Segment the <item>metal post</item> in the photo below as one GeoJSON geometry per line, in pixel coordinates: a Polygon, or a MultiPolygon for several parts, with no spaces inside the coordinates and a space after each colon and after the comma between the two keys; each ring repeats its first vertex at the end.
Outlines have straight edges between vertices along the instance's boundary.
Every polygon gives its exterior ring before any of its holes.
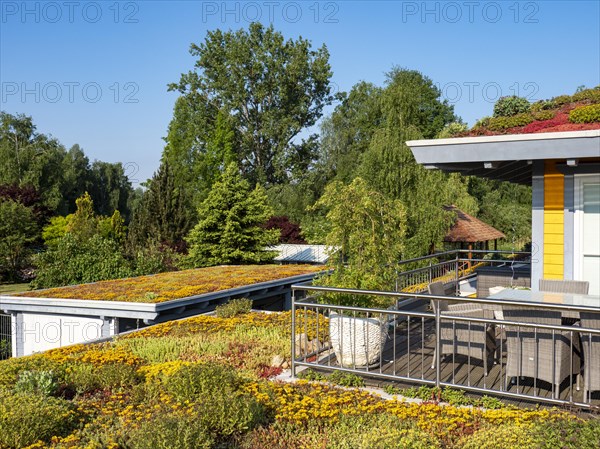
{"type": "Polygon", "coordinates": [[[296,343],[295,345],[296,327],[296,320],[295,318],[296,310],[295,291],[296,290],[292,289],[292,293],[291,310],[292,317],[291,340],[291,377],[294,378],[296,377],[295,354],[295,349],[296,343]]]}
{"type": "Polygon", "coordinates": [[[435,300],[436,307],[435,308],[436,335],[435,352],[435,363],[436,367],[435,382],[437,388],[440,388],[441,376],[441,327],[440,300],[435,300]]]}
{"type": "Polygon", "coordinates": [[[455,295],[458,296],[459,292],[459,254],[457,251],[455,259],[455,295]]]}
{"type": "Polygon", "coordinates": [[[433,278],[432,273],[432,262],[430,259],[429,264],[429,283],[432,283],[433,278]]]}

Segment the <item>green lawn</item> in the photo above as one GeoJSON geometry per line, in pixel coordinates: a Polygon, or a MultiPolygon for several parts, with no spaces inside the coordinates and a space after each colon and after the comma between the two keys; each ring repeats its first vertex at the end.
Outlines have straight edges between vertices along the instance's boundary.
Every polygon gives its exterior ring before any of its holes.
{"type": "Polygon", "coordinates": [[[0,295],[5,294],[13,294],[28,291],[29,287],[29,283],[23,283],[19,284],[0,284],[0,295]]]}

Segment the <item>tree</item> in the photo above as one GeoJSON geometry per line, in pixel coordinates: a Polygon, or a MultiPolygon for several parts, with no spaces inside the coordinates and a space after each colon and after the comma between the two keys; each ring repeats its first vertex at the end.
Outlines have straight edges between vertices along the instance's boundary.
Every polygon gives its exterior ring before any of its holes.
{"type": "Polygon", "coordinates": [[[326,181],[337,179],[347,183],[353,180],[360,165],[363,155],[367,150],[372,137],[375,132],[381,125],[382,120],[381,99],[382,89],[366,82],[362,81],[352,87],[349,93],[335,109],[332,114],[322,121],[319,153],[316,169],[326,181]]]}
{"type": "Polygon", "coordinates": [[[258,185],[252,190],[248,182],[242,178],[236,165],[232,163],[227,168],[220,181],[216,182],[208,196],[198,209],[199,222],[191,231],[187,239],[190,248],[187,261],[190,266],[198,267],[222,264],[255,263],[268,262],[275,255],[264,248],[276,243],[279,236],[279,230],[265,230],[264,225],[272,213],[263,188],[258,185]]]}
{"type": "MultiPolygon", "coordinates": [[[[471,195],[476,198],[480,206],[478,217],[504,233],[509,241],[520,244],[531,239],[531,209],[532,195],[530,186],[526,186],[474,177],[470,177],[468,181],[468,188],[471,195]]],[[[518,246],[513,249],[520,249],[518,246]]]]}
{"type": "Polygon", "coordinates": [[[127,220],[129,219],[128,198],[132,190],[121,164],[110,164],[97,161],[90,167],[88,158],[77,144],[68,151],[55,139],[38,132],[31,117],[0,112],[0,185],[9,185],[24,188],[32,188],[39,192],[44,206],[54,213],[65,215],[74,212],[74,200],[86,191],[90,192],[99,213],[109,215],[117,208],[127,220]]]}
{"type": "Polygon", "coordinates": [[[395,68],[389,73],[385,88],[381,94],[381,104],[382,116],[381,126],[374,132],[368,148],[363,157],[359,172],[372,188],[391,198],[400,200],[406,209],[406,243],[403,258],[420,256],[428,253],[442,240],[452,222],[452,215],[443,209],[444,205],[455,204],[466,205],[471,212],[475,208],[473,200],[469,198],[466,184],[456,177],[452,178],[440,172],[427,170],[417,163],[405,142],[412,139],[433,138],[441,132],[445,126],[456,120],[452,107],[445,100],[441,100],[441,93],[431,80],[417,71],[395,68]]]}
{"type": "Polygon", "coordinates": [[[275,229],[279,231],[279,243],[298,244],[304,244],[307,242],[302,238],[300,226],[297,223],[291,222],[287,216],[271,216],[265,225],[265,229],[275,229]]]}
{"type": "Polygon", "coordinates": [[[62,215],[66,215],[75,211],[74,207],[76,199],[80,197],[84,192],[89,191],[93,182],[89,160],[79,145],[74,144],[66,153],[62,162],[62,172],[64,181],[62,206],[56,211],[62,215]]]}
{"type": "Polygon", "coordinates": [[[327,48],[323,46],[316,51],[312,50],[310,42],[302,38],[285,41],[283,35],[271,27],[265,28],[259,23],[251,23],[249,30],[227,31],[216,30],[208,33],[204,42],[199,45],[192,44],[190,52],[197,59],[194,70],[182,75],[179,82],[170,85],[169,90],[178,90],[183,96],[176,104],[174,119],[170,126],[165,155],[176,170],[191,161],[201,165],[207,162],[204,155],[211,151],[207,147],[218,126],[217,119],[225,116],[230,123],[235,140],[233,147],[238,165],[250,183],[273,184],[288,180],[292,174],[306,169],[313,160],[315,136],[298,141],[298,137],[303,130],[314,125],[321,116],[323,107],[334,101],[329,82],[331,73],[327,48]]]}
{"type": "Polygon", "coordinates": [[[165,245],[182,252],[185,248],[185,237],[192,227],[195,214],[190,205],[189,193],[175,183],[175,178],[169,163],[165,161],[160,166],[158,170],[149,182],[148,187],[139,205],[135,210],[129,228],[129,245],[136,249],[143,248],[156,243],[165,245]]]}
{"type": "Polygon", "coordinates": [[[38,228],[41,228],[47,221],[52,212],[50,210],[45,204],[39,191],[31,186],[21,186],[14,184],[10,185],[0,185],[0,200],[12,200],[18,202],[31,209],[37,222],[38,228]]]}
{"type": "Polygon", "coordinates": [[[16,201],[0,199],[0,273],[4,273],[11,280],[15,280],[17,276],[17,271],[21,268],[27,260],[30,254],[30,250],[29,245],[35,241],[37,237],[38,229],[35,216],[31,209],[16,201]]]}
{"type": "Polygon", "coordinates": [[[45,205],[54,211],[60,207],[62,199],[62,173],[61,164],[65,152],[64,148],[57,140],[37,132],[32,118],[24,115],[12,115],[0,111],[0,184],[16,185],[21,187],[30,186],[41,192],[45,205]]]}
{"type": "Polygon", "coordinates": [[[94,211],[94,204],[89,194],[86,192],[81,197],[76,200],[76,211],[70,218],[67,223],[66,231],[82,241],[87,240],[93,236],[99,234],[99,221],[94,211]]]}
{"type": "Polygon", "coordinates": [[[111,163],[99,161],[94,161],[91,167],[91,180],[90,195],[94,199],[95,211],[101,215],[110,216],[115,210],[119,210],[122,214],[127,223],[130,219],[129,202],[129,196],[133,190],[130,182],[126,175],[122,163],[111,163]]]}
{"type": "MultiPolygon", "coordinates": [[[[390,198],[369,187],[364,179],[356,178],[348,186],[339,181],[334,181],[328,185],[323,195],[314,207],[325,207],[331,228],[326,240],[327,245],[338,250],[333,259],[336,266],[335,272],[325,282],[340,287],[367,289],[392,289],[394,285],[396,264],[401,258],[405,246],[406,213],[405,208],[399,200],[390,198]]],[[[353,301],[351,297],[347,301],[353,301]]]]}

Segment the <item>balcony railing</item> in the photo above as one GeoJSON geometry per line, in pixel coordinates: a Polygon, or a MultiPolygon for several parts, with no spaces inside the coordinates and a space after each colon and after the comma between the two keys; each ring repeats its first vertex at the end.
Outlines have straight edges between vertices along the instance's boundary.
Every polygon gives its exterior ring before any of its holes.
{"type": "Polygon", "coordinates": [[[377,379],[404,383],[456,388],[476,393],[497,395],[519,401],[529,401],[572,405],[584,408],[600,408],[600,393],[591,381],[592,360],[584,360],[600,350],[600,329],[582,327],[571,320],[568,324],[541,319],[535,322],[500,313],[508,307],[526,310],[541,317],[559,314],[574,316],[582,312],[589,312],[591,308],[526,302],[468,298],[334,288],[306,285],[293,286],[292,315],[292,375],[296,376],[299,367],[330,371],[339,370],[377,379]],[[396,308],[387,309],[341,306],[326,302],[337,294],[354,295],[359,303],[361,296],[386,297],[398,304],[396,308]],[[442,312],[439,305],[448,300],[461,304],[470,304],[489,312],[479,316],[456,312],[442,312]],[[411,299],[433,304],[433,311],[404,309],[402,304],[411,299]]]}
{"type": "Polygon", "coordinates": [[[475,270],[480,267],[493,266],[513,267],[517,265],[530,265],[531,252],[484,250],[465,250],[459,249],[401,261],[397,265],[397,277],[394,291],[401,292],[419,293],[426,291],[428,283],[439,281],[446,283],[454,283],[458,292],[458,283],[463,280],[475,275],[475,270]]]}
{"type": "Polygon", "coordinates": [[[0,313],[0,360],[4,360],[10,358],[12,353],[12,336],[11,332],[12,326],[11,316],[0,313]]]}

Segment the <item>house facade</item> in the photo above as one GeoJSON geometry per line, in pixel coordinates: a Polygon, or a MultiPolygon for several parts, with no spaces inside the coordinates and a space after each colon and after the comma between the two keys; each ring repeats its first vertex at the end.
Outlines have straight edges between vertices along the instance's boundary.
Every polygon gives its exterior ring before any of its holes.
{"type": "Polygon", "coordinates": [[[532,186],[532,258],[531,281],[532,289],[537,290],[540,279],[584,280],[589,282],[589,295],[600,295],[600,130],[595,130],[503,135],[410,141],[406,143],[411,149],[417,162],[429,168],[511,182],[532,186]]]}

